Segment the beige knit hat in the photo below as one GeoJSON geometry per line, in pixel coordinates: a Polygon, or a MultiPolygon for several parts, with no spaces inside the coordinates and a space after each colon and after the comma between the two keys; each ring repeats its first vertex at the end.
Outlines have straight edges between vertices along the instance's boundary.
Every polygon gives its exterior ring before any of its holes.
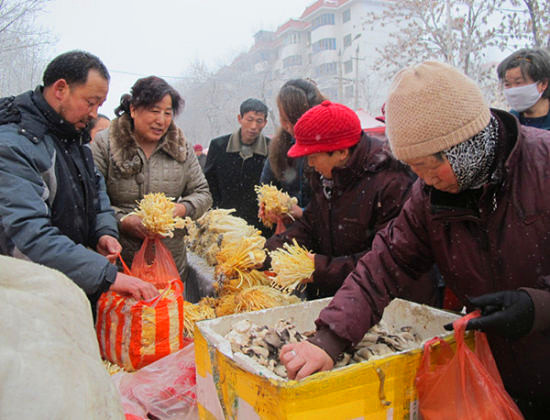
{"type": "Polygon", "coordinates": [[[401,160],[408,160],[427,156],[445,150],[470,138],[487,126],[490,120],[490,111],[480,90],[473,81],[456,69],[446,64],[435,62],[426,62],[419,65],[402,70],[394,77],[386,105],[386,133],[395,156],[401,160]]]}

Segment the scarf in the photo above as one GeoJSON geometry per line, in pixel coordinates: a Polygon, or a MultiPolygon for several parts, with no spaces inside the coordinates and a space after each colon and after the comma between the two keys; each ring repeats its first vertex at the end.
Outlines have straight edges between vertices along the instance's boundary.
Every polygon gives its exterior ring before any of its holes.
{"type": "Polygon", "coordinates": [[[327,179],[322,176],[320,177],[322,186],[323,193],[325,197],[327,200],[331,200],[333,185],[334,187],[334,183],[333,179],[327,179]]]}
{"type": "Polygon", "coordinates": [[[457,179],[458,186],[460,191],[480,188],[490,180],[493,165],[495,158],[499,125],[497,119],[492,115],[489,124],[481,131],[469,139],[450,148],[444,151],[445,156],[446,156],[457,179]]]}

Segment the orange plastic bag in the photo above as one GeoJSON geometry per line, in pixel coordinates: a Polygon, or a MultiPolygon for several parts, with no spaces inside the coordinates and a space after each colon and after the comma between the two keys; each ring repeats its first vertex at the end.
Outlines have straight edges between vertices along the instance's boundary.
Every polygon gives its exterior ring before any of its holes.
{"type": "Polygon", "coordinates": [[[181,282],[178,270],[171,253],[163,243],[160,237],[157,236],[153,238],[146,237],[141,247],[135,255],[131,267],[131,275],[137,277],[153,284],[159,289],[165,289],[171,281],[176,279],[181,282]]]}
{"type": "Polygon", "coordinates": [[[448,343],[437,337],[427,342],[424,347],[424,351],[416,377],[416,384],[418,392],[420,412],[424,420],[440,419],[453,420],[510,420],[523,419],[522,414],[506,391],[503,384],[485,334],[477,331],[475,335],[475,353],[465,343],[464,336],[466,325],[469,320],[480,315],[480,311],[475,311],[458,320],[453,323],[457,345],[455,353],[448,343]],[[439,349],[431,348],[434,343],[439,343],[439,349]]]}

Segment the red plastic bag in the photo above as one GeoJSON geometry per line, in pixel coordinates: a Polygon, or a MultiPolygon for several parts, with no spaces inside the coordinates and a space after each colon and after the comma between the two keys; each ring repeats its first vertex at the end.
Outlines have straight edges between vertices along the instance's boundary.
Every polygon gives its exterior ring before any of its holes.
{"type": "Polygon", "coordinates": [[[424,347],[424,351],[416,377],[416,384],[418,392],[420,412],[424,420],[440,419],[451,420],[510,420],[523,419],[522,415],[504,387],[485,334],[477,331],[475,335],[475,353],[464,342],[464,335],[467,322],[471,319],[479,316],[481,312],[475,311],[458,320],[453,323],[457,345],[455,353],[448,343],[437,337],[427,342],[424,347]],[[434,343],[439,343],[439,349],[431,348],[434,343]]]}
{"type": "Polygon", "coordinates": [[[198,418],[196,403],[196,384],[194,350],[194,344],[190,344],[183,349],[154,362],[134,373],[120,372],[111,376],[120,394],[123,408],[127,420],[147,419],[152,418],[163,420],[193,420],[198,418]]]}
{"type": "Polygon", "coordinates": [[[161,238],[157,236],[152,238],[146,237],[141,247],[135,255],[131,267],[131,275],[137,277],[153,284],[159,289],[165,289],[171,281],[176,279],[181,282],[180,276],[172,255],[166,246],[162,242],[161,238]]]}

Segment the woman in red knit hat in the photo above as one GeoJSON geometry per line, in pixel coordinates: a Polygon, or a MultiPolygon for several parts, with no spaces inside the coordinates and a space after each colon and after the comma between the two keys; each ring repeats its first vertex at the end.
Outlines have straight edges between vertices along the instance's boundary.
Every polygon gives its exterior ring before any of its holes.
{"type": "MultiPolygon", "coordinates": [[[[409,193],[414,177],[400,162],[393,158],[385,142],[368,136],[363,133],[359,119],[353,110],[341,104],[325,101],[305,112],[294,127],[295,143],[287,152],[291,158],[304,157],[313,170],[310,177],[312,197],[301,218],[289,226],[287,230],[269,239],[265,247],[271,250],[281,247],[285,243],[293,240],[313,251],[315,270],[305,287],[308,300],[334,295],[361,256],[369,250],[375,234],[398,214],[409,193]]],[[[424,301],[432,299],[422,296],[408,296],[405,291],[404,296],[424,301]]]]}

